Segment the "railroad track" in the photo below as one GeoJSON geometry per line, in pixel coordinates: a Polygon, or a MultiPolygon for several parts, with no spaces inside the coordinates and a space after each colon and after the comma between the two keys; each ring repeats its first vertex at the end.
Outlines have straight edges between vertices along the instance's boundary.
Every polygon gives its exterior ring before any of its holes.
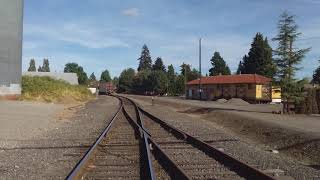
{"type": "Polygon", "coordinates": [[[115,96],[120,100],[119,107],[109,124],[82,158],[70,173],[66,179],[260,179],[276,179],[258,170],[228,155],[191,135],[177,129],[149,113],[140,107],[130,99],[119,96],[115,96]]]}

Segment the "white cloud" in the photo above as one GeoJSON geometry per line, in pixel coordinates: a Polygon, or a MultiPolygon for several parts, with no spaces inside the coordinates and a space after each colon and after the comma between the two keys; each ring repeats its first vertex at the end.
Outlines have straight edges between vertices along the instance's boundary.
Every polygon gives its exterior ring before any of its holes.
{"type": "Polygon", "coordinates": [[[25,35],[29,35],[43,38],[45,39],[62,41],[79,45],[84,47],[96,49],[100,48],[119,47],[128,47],[128,44],[119,39],[115,37],[111,37],[111,32],[103,28],[102,29],[96,28],[93,26],[85,25],[81,25],[73,23],[67,23],[65,24],[60,24],[53,26],[43,26],[33,25],[29,24],[25,25],[24,31],[25,35]]]}
{"type": "Polygon", "coordinates": [[[140,12],[139,14],[139,9],[137,8],[128,8],[130,9],[126,9],[122,11],[122,14],[126,16],[139,16],[140,12]]]}

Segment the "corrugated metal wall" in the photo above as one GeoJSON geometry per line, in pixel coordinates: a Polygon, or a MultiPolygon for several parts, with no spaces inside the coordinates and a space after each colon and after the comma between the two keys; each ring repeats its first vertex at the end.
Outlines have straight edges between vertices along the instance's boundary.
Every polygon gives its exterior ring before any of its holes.
{"type": "Polygon", "coordinates": [[[23,21],[23,0],[0,0],[0,95],[13,94],[20,94],[20,90],[22,57],[22,43],[23,21]]]}

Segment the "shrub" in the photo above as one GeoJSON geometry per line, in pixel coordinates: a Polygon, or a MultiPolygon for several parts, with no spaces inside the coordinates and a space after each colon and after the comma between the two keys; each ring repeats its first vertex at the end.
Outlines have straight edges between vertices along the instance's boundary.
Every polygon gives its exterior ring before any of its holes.
{"type": "Polygon", "coordinates": [[[27,76],[22,76],[22,92],[21,99],[23,100],[40,101],[49,102],[62,103],[83,102],[93,98],[93,97],[89,90],[84,86],[76,85],[72,85],[62,80],[56,80],[52,78],[48,77],[44,77],[34,76],[35,77],[27,76]]]}

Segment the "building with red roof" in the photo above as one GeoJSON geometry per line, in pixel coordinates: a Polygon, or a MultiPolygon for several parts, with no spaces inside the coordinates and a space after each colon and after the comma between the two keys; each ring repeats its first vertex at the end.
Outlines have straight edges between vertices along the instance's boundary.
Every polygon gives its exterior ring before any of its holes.
{"type": "Polygon", "coordinates": [[[213,100],[223,98],[227,99],[234,98],[240,98],[249,101],[271,101],[272,84],[272,79],[260,75],[254,74],[242,74],[238,75],[223,75],[204,77],[201,78],[201,81],[198,79],[191,81],[186,84],[187,90],[187,95],[186,93],[187,98],[192,99],[199,99],[200,97],[199,92],[201,92],[201,99],[206,100],[213,100]],[[202,89],[199,88],[200,82],[202,89]]]}

